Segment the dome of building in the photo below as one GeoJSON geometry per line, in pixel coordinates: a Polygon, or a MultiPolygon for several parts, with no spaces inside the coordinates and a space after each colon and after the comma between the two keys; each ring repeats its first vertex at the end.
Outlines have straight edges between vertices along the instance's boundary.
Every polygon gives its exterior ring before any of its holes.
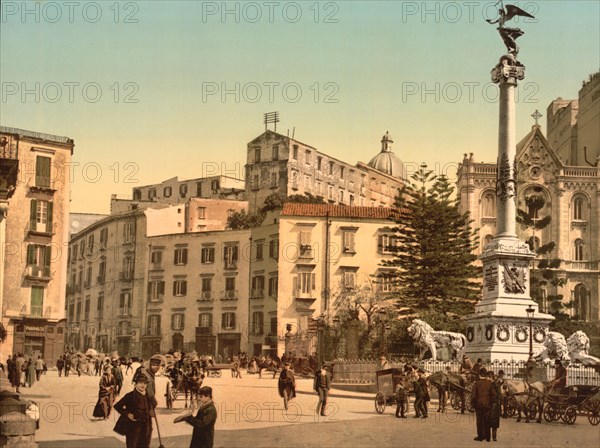
{"type": "Polygon", "coordinates": [[[388,131],[381,140],[382,144],[381,152],[371,159],[368,163],[369,166],[379,171],[397,178],[403,178],[404,170],[402,161],[392,152],[391,147],[393,141],[388,131]]]}

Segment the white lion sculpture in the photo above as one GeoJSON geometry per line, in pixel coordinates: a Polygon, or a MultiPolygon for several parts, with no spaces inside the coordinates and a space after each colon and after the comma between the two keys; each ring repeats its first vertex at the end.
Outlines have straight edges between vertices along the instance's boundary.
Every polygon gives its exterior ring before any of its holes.
{"type": "Polygon", "coordinates": [[[429,349],[433,360],[437,360],[437,348],[445,347],[449,348],[454,360],[458,359],[465,347],[466,343],[466,338],[464,334],[444,331],[435,331],[430,325],[423,321],[418,319],[414,319],[408,328],[407,331],[414,341],[420,348],[420,359],[423,359],[425,352],[429,349]]]}
{"type": "Polygon", "coordinates": [[[598,367],[600,366],[600,359],[589,355],[589,351],[590,341],[587,335],[582,331],[577,331],[570,336],[567,340],[568,351],[572,362],[579,362],[585,366],[598,367]]]}
{"type": "Polygon", "coordinates": [[[562,361],[569,359],[569,352],[565,338],[561,333],[550,331],[548,331],[543,344],[544,348],[535,354],[534,357],[536,361],[542,361],[546,362],[552,360],[559,359],[562,361]]]}

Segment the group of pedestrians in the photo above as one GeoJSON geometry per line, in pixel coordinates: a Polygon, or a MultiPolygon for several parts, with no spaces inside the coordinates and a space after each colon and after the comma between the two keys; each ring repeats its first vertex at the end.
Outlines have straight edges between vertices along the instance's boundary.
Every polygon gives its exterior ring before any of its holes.
{"type": "Polygon", "coordinates": [[[11,357],[7,357],[6,367],[9,381],[17,393],[20,393],[20,387],[32,387],[35,382],[41,380],[41,375],[48,371],[46,364],[40,354],[35,360],[31,357],[27,358],[21,353],[16,353],[11,357]]]}

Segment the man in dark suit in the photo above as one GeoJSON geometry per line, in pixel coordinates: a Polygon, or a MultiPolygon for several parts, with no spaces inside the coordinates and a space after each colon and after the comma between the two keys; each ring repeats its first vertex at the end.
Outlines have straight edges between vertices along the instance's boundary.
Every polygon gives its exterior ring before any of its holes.
{"type": "Polygon", "coordinates": [[[327,402],[328,393],[330,389],[331,385],[331,381],[329,373],[326,368],[326,364],[322,364],[321,369],[316,372],[314,382],[314,390],[318,393],[319,397],[319,403],[318,401],[316,412],[322,416],[325,416],[325,410],[327,402]]]}
{"type": "Polygon", "coordinates": [[[496,398],[496,392],[488,376],[486,369],[482,367],[479,371],[479,378],[473,385],[471,393],[471,401],[476,413],[477,436],[473,440],[480,441],[486,440],[490,442],[491,434],[489,423],[489,415],[491,404],[496,398]]]}

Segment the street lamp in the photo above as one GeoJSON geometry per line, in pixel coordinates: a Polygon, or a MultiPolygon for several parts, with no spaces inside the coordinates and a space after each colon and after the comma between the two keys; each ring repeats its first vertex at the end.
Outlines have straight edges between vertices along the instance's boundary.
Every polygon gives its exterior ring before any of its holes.
{"type": "Polygon", "coordinates": [[[318,346],[317,355],[318,368],[320,368],[324,360],[323,354],[324,348],[324,335],[325,317],[322,313],[317,319],[317,348],[318,346]]]}
{"type": "Polygon", "coordinates": [[[527,316],[529,320],[529,358],[532,359],[533,355],[533,343],[532,324],[535,311],[535,310],[532,305],[529,305],[526,309],[527,316]]]}
{"type": "Polygon", "coordinates": [[[378,313],[380,317],[381,325],[381,354],[386,354],[385,339],[385,331],[387,327],[389,330],[389,326],[386,327],[385,320],[385,319],[387,315],[386,310],[382,308],[378,310],[378,313]]]}
{"type": "Polygon", "coordinates": [[[334,317],[332,321],[333,321],[335,333],[335,341],[333,357],[335,359],[337,358],[338,350],[340,335],[340,320],[338,316],[334,317]]]}

